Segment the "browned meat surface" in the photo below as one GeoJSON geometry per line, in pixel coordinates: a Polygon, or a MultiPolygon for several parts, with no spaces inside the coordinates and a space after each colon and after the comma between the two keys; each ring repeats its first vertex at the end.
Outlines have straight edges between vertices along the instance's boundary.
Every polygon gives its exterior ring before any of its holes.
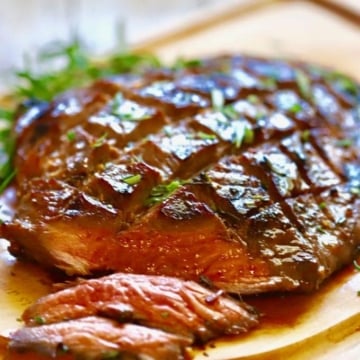
{"type": "Polygon", "coordinates": [[[11,354],[16,352],[25,353],[35,352],[53,358],[57,357],[62,358],[67,355],[74,359],[90,359],[94,360],[111,359],[117,359],[132,360],[136,359],[167,360],[179,360],[185,358],[185,347],[191,343],[190,339],[182,336],[170,334],[162,331],[133,324],[120,324],[116,321],[95,316],[49,325],[44,325],[33,327],[24,327],[14,332],[10,337],[8,348],[8,358],[11,359],[11,354]]]}
{"type": "Polygon", "coordinates": [[[11,252],[17,256],[27,256],[48,267],[55,267],[71,275],[90,275],[100,272],[119,272],[174,276],[188,280],[205,278],[215,286],[227,291],[242,293],[316,289],[326,277],[351,260],[360,241],[359,199],[360,187],[360,87],[347,77],[309,65],[237,56],[223,56],[204,60],[201,65],[190,69],[150,72],[134,78],[125,76],[99,82],[86,89],[71,91],[47,105],[34,106],[20,116],[16,127],[18,151],[15,161],[17,168],[17,202],[14,218],[1,225],[1,235],[11,241],[11,252]]]}
{"type": "Polygon", "coordinates": [[[211,291],[196,283],[163,276],[150,276],[118,273],[97,279],[82,281],[77,285],[39,299],[24,312],[23,319],[26,325],[33,326],[40,323],[49,324],[91,316],[102,316],[122,322],[133,322],[180,335],[194,342],[204,342],[222,335],[235,335],[246,331],[257,324],[257,317],[250,308],[242,303],[224,295],[221,291],[211,291]]]}

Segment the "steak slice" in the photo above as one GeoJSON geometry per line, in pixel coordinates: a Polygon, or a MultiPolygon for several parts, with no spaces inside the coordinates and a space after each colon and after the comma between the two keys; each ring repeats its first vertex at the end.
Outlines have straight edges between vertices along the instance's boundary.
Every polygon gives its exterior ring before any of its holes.
{"type": "Polygon", "coordinates": [[[219,336],[240,334],[257,325],[257,316],[249,306],[224,295],[222,291],[209,290],[194,282],[161,276],[150,276],[119,273],[96,279],[82,281],[77,285],[43,297],[26,309],[22,317],[26,325],[31,326],[37,325],[40,318],[42,323],[47,324],[56,323],[67,320],[72,320],[90,316],[104,316],[120,322],[134,322],[145,326],[152,327],[183,336],[194,341],[202,343],[219,336]]]}
{"type": "Polygon", "coordinates": [[[73,275],[90,275],[103,271],[175,276],[189,280],[207,279],[216,286],[227,291],[245,293],[315,289],[332,273],[352,260],[360,240],[359,200],[360,184],[359,112],[360,106],[359,86],[348,77],[345,87],[338,74],[306,64],[239,56],[222,56],[203,60],[201,65],[181,70],[152,71],[136,77],[122,77],[101,81],[85,89],[73,90],[41,108],[31,109],[20,115],[16,126],[18,151],[15,161],[18,171],[16,182],[18,196],[14,217],[1,225],[1,235],[10,241],[13,255],[29,257],[48,267],[54,267],[73,275]]]}
{"type": "Polygon", "coordinates": [[[41,354],[51,358],[57,358],[66,357],[72,359],[82,358],[98,360],[108,358],[135,359],[170,360],[178,360],[185,359],[185,348],[192,342],[188,338],[133,324],[120,324],[113,320],[94,316],[75,320],[33,327],[24,327],[11,334],[7,355],[7,359],[16,358],[17,353],[23,354],[25,359],[29,353],[41,354]]]}

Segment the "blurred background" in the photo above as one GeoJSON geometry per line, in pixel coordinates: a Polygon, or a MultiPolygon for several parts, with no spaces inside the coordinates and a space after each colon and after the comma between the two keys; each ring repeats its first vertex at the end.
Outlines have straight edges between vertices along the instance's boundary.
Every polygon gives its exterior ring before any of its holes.
{"type": "Polygon", "coordinates": [[[0,59],[0,67],[6,67],[20,64],[24,54],[33,52],[43,44],[55,40],[67,40],[75,34],[84,39],[94,53],[102,53],[117,50],[123,50],[130,44],[136,44],[170,29],[173,22],[180,22],[185,17],[203,10],[207,10],[245,2],[240,0],[169,0],[89,0],[0,0],[0,41],[2,48],[0,59]]]}
{"type": "Polygon", "coordinates": [[[0,41],[1,45],[0,60],[0,88],[6,84],[6,73],[15,67],[21,67],[24,63],[24,55],[33,55],[45,44],[55,40],[69,41],[75,34],[84,40],[94,55],[129,49],[152,52],[167,60],[180,56],[197,56],[222,52],[243,52],[280,57],[293,57],[313,61],[340,68],[355,75],[359,74],[360,42],[360,0],[182,0],[0,0],[0,41]]]}

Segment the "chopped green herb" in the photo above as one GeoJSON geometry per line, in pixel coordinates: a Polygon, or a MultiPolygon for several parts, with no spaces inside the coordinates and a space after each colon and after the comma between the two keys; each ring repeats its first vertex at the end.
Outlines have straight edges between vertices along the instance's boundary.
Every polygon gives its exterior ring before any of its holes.
{"type": "Polygon", "coordinates": [[[93,142],[91,146],[93,147],[91,148],[95,148],[100,147],[104,144],[107,137],[108,136],[107,133],[105,133],[93,142]]]}
{"type": "Polygon", "coordinates": [[[0,108],[0,120],[13,121],[14,116],[14,112],[10,110],[2,108],[0,108]]]}
{"type": "Polygon", "coordinates": [[[322,233],[320,234],[325,234],[326,232],[321,226],[317,226],[316,228],[317,232],[322,233]]]}
{"type": "Polygon", "coordinates": [[[295,80],[296,82],[301,95],[306,99],[311,99],[312,95],[311,79],[310,81],[310,79],[303,70],[297,69],[295,72],[295,80]]]}
{"type": "Polygon", "coordinates": [[[254,140],[254,133],[253,129],[249,127],[245,127],[244,138],[244,143],[249,144],[251,144],[254,140]]]}
{"type": "Polygon", "coordinates": [[[168,184],[161,184],[154,187],[151,192],[150,195],[146,201],[146,205],[150,206],[154,205],[163,201],[167,198],[174,192],[182,185],[187,182],[185,182],[180,180],[175,180],[168,184]]]}
{"type": "Polygon", "coordinates": [[[337,140],[336,145],[340,147],[347,148],[351,146],[353,142],[352,141],[351,139],[342,139],[338,141],[337,140]]]}
{"type": "Polygon", "coordinates": [[[247,144],[251,144],[253,142],[254,138],[254,134],[253,130],[249,126],[249,125],[245,123],[241,123],[240,126],[237,127],[235,132],[233,136],[233,141],[232,141],[236,148],[240,148],[243,143],[247,144]]]}
{"type": "Polygon", "coordinates": [[[16,169],[11,169],[11,172],[7,173],[6,177],[5,178],[1,178],[0,189],[0,195],[3,192],[15,177],[16,173],[16,169]]]}
{"type": "Polygon", "coordinates": [[[96,63],[90,60],[90,55],[85,49],[84,45],[77,40],[75,40],[69,44],[65,44],[57,42],[49,45],[38,55],[38,62],[35,67],[39,67],[46,70],[38,74],[28,63],[27,69],[19,71],[16,74],[21,85],[16,89],[16,95],[22,98],[34,98],[48,101],[54,98],[58,94],[70,88],[82,86],[87,84],[96,79],[126,72],[139,72],[148,67],[158,67],[161,65],[159,61],[156,57],[145,54],[142,55],[138,54],[122,53],[111,56],[106,60],[101,62],[96,63]],[[60,69],[55,66],[60,62],[64,64],[60,69]]]}
{"type": "Polygon", "coordinates": [[[308,142],[310,139],[310,130],[305,130],[301,133],[300,137],[302,142],[308,142]]]}
{"type": "Polygon", "coordinates": [[[272,90],[276,89],[277,81],[274,77],[269,77],[262,80],[261,83],[265,89],[272,90]]]}
{"type": "Polygon", "coordinates": [[[124,97],[122,93],[118,92],[114,97],[111,106],[111,110],[113,114],[117,115],[117,112],[119,108],[124,102],[124,97]]]}
{"type": "Polygon", "coordinates": [[[201,131],[197,132],[196,132],[193,137],[198,139],[205,140],[213,140],[217,139],[217,136],[215,134],[211,134],[205,133],[201,131]]]}
{"type": "Polygon", "coordinates": [[[360,195],[360,187],[351,187],[350,190],[351,193],[355,195],[360,195]]]}
{"type": "Polygon", "coordinates": [[[173,66],[173,69],[178,70],[197,67],[201,66],[203,63],[203,61],[199,59],[190,59],[178,58],[173,66]]]}
{"type": "Polygon", "coordinates": [[[227,118],[232,119],[234,120],[238,118],[239,116],[238,112],[236,110],[233,105],[226,105],[228,106],[224,106],[221,111],[227,118]]]}
{"type": "Polygon", "coordinates": [[[322,202],[320,203],[319,204],[319,208],[321,209],[325,209],[327,206],[326,202],[322,202]]]}
{"type": "Polygon", "coordinates": [[[249,103],[253,104],[253,105],[261,103],[260,102],[260,100],[258,96],[254,94],[251,94],[246,97],[248,98],[246,98],[249,103]]]}
{"type": "Polygon", "coordinates": [[[287,110],[290,112],[294,114],[297,114],[302,111],[302,107],[300,103],[295,103],[287,110]]]}
{"type": "Polygon", "coordinates": [[[11,128],[14,117],[14,112],[4,108],[0,108],[0,126],[1,124],[0,133],[0,193],[2,193],[5,189],[11,182],[14,177],[16,172],[13,166],[13,158],[15,146],[15,142],[13,134],[11,128]]]}
{"type": "Polygon", "coordinates": [[[139,183],[141,181],[142,177],[140,174],[135,174],[137,175],[131,175],[126,177],[122,179],[122,181],[129,185],[135,185],[139,183]]]}
{"type": "Polygon", "coordinates": [[[41,325],[45,324],[45,319],[43,317],[39,316],[35,316],[33,319],[34,321],[37,325],[41,325]]]}
{"type": "Polygon", "coordinates": [[[350,94],[356,96],[359,94],[359,87],[351,78],[346,75],[339,72],[325,72],[324,75],[325,79],[331,83],[335,83],[341,90],[350,94]]]}
{"type": "Polygon", "coordinates": [[[356,261],[358,260],[354,260],[353,263],[354,266],[357,271],[360,271],[360,264],[356,261]]]}
{"type": "MultiPolygon", "coordinates": [[[[35,99],[49,101],[59,94],[71,88],[84,86],[99,78],[107,77],[115,74],[128,73],[141,73],[147,68],[152,68],[161,66],[160,60],[153,55],[124,53],[115,54],[102,61],[92,61],[90,55],[86,50],[82,43],[76,39],[69,43],[61,43],[57,42],[49,44],[39,53],[35,63],[28,63],[25,68],[16,72],[18,83],[12,94],[19,103],[25,99],[35,99]]],[[[14,112],[8,109],[0,108],[0,120],[2,127],[0,131],[0,191],[4,190],[14,177],[15,173],[13,166],[14,141],[10,127],[13,125],[14,112]],[[3,122],[7,122],[9,126],[5,129],[3,122]]],[[[129,120],[142,120],[148,115],[140,111],[135,116],[132,112],[123,115],[129,120]]],[[[94,147],[100,146],[104,139],[99,139],[94,143],[94,147]]],[[[69,132],[68,140],[73,142],[73,135],[69,132]]]]}
{"type": "Polygon", "coordinates": [[[68,131],[66,135],[68,140],[69,141],[71,142],[75,140],[76,136],[76,134],[73,130],[69,130],[71,131],[68,131]]]}
{"type": "Polygon", "coordinates": [[[220,110],[224,107],[225,101],[223,92],[219,89],[218,88],[214,88],[211,92],[211,99],[212,107],[216,110],[220,110]]]}

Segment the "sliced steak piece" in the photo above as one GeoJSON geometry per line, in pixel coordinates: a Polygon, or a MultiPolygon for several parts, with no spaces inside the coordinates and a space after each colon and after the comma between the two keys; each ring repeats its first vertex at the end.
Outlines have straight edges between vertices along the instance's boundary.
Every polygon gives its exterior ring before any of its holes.
{"type": "Polygon", "coordinates": [[[44,324],[48,324],[95,315],[106,316],[120,322],[131,322],[160,329],[177,334],[201,343],[222,335],[234,335],[242,333],[257,325],[257,317],[251,309],[242,303],[224,295],[222,291],[209,290],[194,282],[161,276],[150,276],[119,273],[96,279],[82,281],[77,285],[41,298],[24,312],[23,317],[25,324],[29,326],[38,324],[40,319],[44,324]]]}
{"type": "Polygon", "coordinates": [[[185,337],[133,324],[120,324],[113,320],[94,316],[70,321],[66,321],[50,325],[44,325],[33,327],[24,327],[11,334],[8,349],[7,360],[20,353],[25,357],[32,353],[44,355],[49,358],[62,357],[73,359],[88,359],[97,360],[119,358],[124,359],[178,360],[185,359],[185,347],[191,344],[191,340],[185,337]]]}

